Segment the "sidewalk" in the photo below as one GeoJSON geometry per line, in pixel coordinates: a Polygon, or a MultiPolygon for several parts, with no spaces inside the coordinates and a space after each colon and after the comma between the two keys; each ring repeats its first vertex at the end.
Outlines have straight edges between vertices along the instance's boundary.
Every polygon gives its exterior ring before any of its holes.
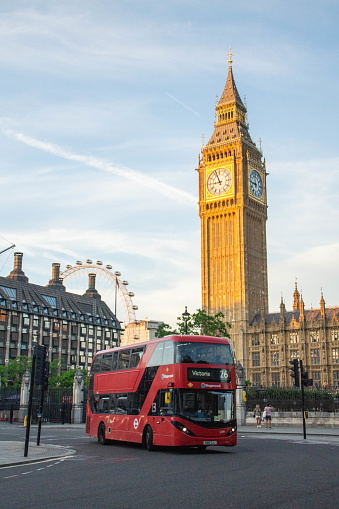
{"type": "MultiPolygon", "coordinates": [[[[70,456],[76,454],[76,450],[57,445],[45,444],[43,442],[43,436],[41,445],[37,446],[36,441],[36,437],[31,435],[29,444],[27,457],[24,458],[25,438],[19,441],[0,441],[0,468],[3,467],[36,462],[44,460],[61,458],[66,456],[70,456]]],[[[85,434],[85,424],[74,425],[68,424],[48,424],[44,423],[43,428],[45,429],[61,428],[65,429],[69,428],[76,429],[83,429],[85,434]]],[[[15,423],[11,424],[6,422],[1,424],[9,428],[12,426],[19,427],[23,429],[27,429],[20,423],[15,423]]],[[[37,429],[37,425],[31,425],[31,430],[37,429]]]]}
{"type": "MultiPolygon", "coordinates": [[[[303,427],[285,426],[276,426],[275,427],[273,423],[271,429],[266,429],[264,424],[259,428],[255,425],[238,426],[238,433],[265,434],[265,433],[274,434],[286,434],[299,435],[303,436],[303,427]]],[[[328,436],[339,437],[339,428],[329,428],[309,427],[306,422],[306,436],[328,436]]]]}
{"type": "Polygon", "coordinates": [[[7,442],[0,442],[0,468],[6,466],[30,463],[48,459],[59,458],[72,455],[76,453],[75,450],[60,446],[54,445],[42,445],[38,446],[34,443],[30,442],[27,457],[24,457],[24,450],[25,442],[9,441],[7,442]]]}

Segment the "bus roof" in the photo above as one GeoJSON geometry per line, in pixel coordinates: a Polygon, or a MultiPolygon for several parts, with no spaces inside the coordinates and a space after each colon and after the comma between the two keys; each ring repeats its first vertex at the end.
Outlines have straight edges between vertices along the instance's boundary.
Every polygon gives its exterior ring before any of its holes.
{"type": "Polygon", "coordinates": [[[103,350],[96,352],[95,356],[100,353],[120,350],[134,348],[147,345],[152,344],[158,343],[164,341],[171,340],[174,342],[182,342],[182,341],[202,343],[214,343],[226,344],[230,345],[228,338],[224,338],[208,336],[196,335],[170,335],[160,338],[156,338],[156,339],[122,346],[103,350]]]}

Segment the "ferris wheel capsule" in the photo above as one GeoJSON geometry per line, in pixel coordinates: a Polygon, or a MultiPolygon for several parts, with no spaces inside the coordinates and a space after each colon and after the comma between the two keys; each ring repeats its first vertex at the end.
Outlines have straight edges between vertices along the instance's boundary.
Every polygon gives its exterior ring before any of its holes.
{"type": "Polygon", "coordinates": [[[124,280],[123,282],[122,280],[122,284],[126,286],[129,284],[128,281],[124,280]]]}
{"type": "Polygon", "coordinates": [[[86,262],[88,264],[92,264],[92,260],[91,259],[87,259],[86,262]]]}
{"type": "Polygon", "coordinates": [[[99,260],[95,263],[100,266],[103,265],[103,262],[99,260]]]}
{"type": "Polygon", "coordinates": [[[82,262],[80,261],[76,261],[76,265],[82,265],[82,262]]]}
{"type": "Polygon", "coordinates": [[[137,305],[133,305],[132,308],[134,310],[138,310],[138,306],[137,305]]]}
{"type": "Polygon", "coordinates": [[[106,269],[111,270],[112,269],[112,265],[108,265],[110,264],[106,265],[106,269]]]}
{"type": "Polygon", "coordinates": [[[114,274],[119,277],[120,275],[121,277],[121,272],[117,271],[114,273],[114,274]]]}
{"type": "Polygon", "coordinates": [[[134,297],[135,296],[134,292],[128,292],[128,294],[130,297],[134,297]]]}
{"type": "Polygon", "coordinates": [[[68,265],[70,264],[66,265],[66,269],[71,269],[72,267],[72,265],[68,265]]]}

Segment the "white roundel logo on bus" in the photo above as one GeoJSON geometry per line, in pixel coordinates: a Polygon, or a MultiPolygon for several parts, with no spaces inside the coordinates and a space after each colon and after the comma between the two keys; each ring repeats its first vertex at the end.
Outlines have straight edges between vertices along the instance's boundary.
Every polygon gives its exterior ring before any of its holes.
{"type": "Polygon", "coordinates": [[[138,427],[138,423],[139,425],[138,419],[135,419],[133,423],[134,428],[137,429],[138,427]]]}

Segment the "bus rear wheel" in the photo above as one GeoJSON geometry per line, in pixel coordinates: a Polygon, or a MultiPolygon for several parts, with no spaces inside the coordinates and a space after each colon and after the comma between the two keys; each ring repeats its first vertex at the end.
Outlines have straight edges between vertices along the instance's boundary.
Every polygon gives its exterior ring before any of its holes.
{"type": "Polygon", "coordinates": [[[150,451],[154,450],[153,439],[153,432],[151,426],[147,425],[144,432],[144,446],[150,451]]]}
{"type": "Polygon", "coordinates": [[[101,445],[107,445],[108,441],[105,436],[105,424],[102,422],[101,422],[98,429],[98,441],[99,441],[101,445]]]}

